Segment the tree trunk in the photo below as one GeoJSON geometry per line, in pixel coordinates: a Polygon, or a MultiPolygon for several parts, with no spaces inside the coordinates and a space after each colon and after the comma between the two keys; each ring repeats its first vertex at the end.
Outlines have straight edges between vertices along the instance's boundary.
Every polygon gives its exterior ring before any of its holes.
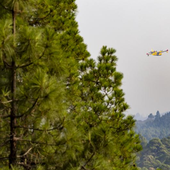
{"type": "MultiPolygon", "coordinates": [[[[16,157],[17,159],[16,150],[17,152],[16,145],[16,133],[15,129],[16,125],[16,70],[15,61],[15,57],[13,56],[11,68],[11,71],[12,75],[11,73],[12,78],[11,85],[12,101],[11,107],[10,122],[10,149],[9,162],[9,166],[10,170],[12,168],[11,165],[16,165],[16,157]]],[[[15,7],[12,12],[12,18],[13,28],[12,32],[14,37],[14,49],[15,47],[15,7]]]]}

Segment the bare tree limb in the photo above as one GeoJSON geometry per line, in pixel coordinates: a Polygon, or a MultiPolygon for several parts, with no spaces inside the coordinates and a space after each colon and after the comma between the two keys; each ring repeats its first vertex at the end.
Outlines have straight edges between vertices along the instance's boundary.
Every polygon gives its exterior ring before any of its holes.
{"type": "Polygon", "coordinates": [[[2,102],[0,99],[0,103],[4,104],[9,103],[10,103],[14,100],[8,100],[10,101],[2,102]]]}
{"type": "Polygon", "coordinates": [[[89,163],[95,154],[95,152],[94,152],[84,165],[81,166],[82,169],[86,170],[85,166],[89,163]]]}
{"type": "Polygon", "coordinates": [[[33,148],[32,147],[27,150],[29,151],[26,151],[23,155],[19,156],[16,157],[20,158],[18,157],[23,157],[27,155],[33,148]]]}

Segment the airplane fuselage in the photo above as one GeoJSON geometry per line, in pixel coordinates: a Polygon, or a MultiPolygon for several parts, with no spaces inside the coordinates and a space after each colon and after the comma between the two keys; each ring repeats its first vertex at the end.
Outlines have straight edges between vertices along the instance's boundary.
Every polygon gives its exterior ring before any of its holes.
{"type": "Polygon", "coordinates": [[[157,56],[161,56],[163,54],[161,53],[168,52],[168,48],[167,50],[153,51],[153,50],[147,53],[148,57],[150,55],[157,56]]]}
{"type": "Polygon", "coordinates": [[[152,53],[152,55],[157,56],[161,56],[162,54],[162,52],[158,52],[156,51],[152,53]]]}

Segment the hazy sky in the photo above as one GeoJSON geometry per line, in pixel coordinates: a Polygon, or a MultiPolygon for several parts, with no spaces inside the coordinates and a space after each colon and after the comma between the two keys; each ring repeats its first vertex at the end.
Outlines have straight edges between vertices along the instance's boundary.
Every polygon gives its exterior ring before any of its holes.
{"type": "Polygon", "coordinates": [[[79,26],[80,34],[84,39],[85,44],[88,46],[88,50],[91,54],[92,57],[96,59],[102,46],[105,45],[116,49],[116,54],[118,58],[117,70],[124,74],[122,89],[124,90],[126,102],[131,106],[127,113],[132,115],[139,113],[144,116],[150,113],[155,114],[158,109],[162,113],[170,111],[170,53],[165,53],[160,57],[148,56],[145,54],[152,49],[157,50],[163,50],[170,49],[170,0],[76,0],[78,7],[77,19],[79,26]]]}

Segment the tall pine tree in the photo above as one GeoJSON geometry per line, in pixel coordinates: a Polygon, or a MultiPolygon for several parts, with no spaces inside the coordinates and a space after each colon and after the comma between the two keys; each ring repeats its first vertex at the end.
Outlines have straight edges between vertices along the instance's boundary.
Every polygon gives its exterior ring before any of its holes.
{"type": "Polygon", "coordinates": [[[77,24],[75,20],[75,16],[76,6],[74,0],[50,0],[46,1],[42,0],[28,0],[24,1],[18,0],[2,0],[0,3],[0,11],[1,15],[0,20],[0,117],[1,127],[0,143],[1,147],[0,156],[0,166],[4,168],[8,166],[10,168],[18,166],[27,169],[35,169],[39,167],[46,169],[59,169],[69,162],[70,157],[72,157],[74,151],[69,150],[70,154],[63,156],[67,148],[69,133],[65,130],[70,128],[68,123],[67,112],[67,107],[70,103],[68,99],[66,89],[71,79],[76,74],[79,61],[88,57],[88,53],[82,39],[78,34],[77,24]]]}
{"type": "Polygon", "coordinates": [[[117,170],[128,170],[137,169],[135,162],[136,153],[141,150],[140,142],[138,135],[134,131],[135,121],[132,116],[125,116],[125,112],[129,107],[124,98],[124,94],[121,88],[123,74],[116,71],[116,64],[117,58],[115,55],[115,50],[111,48],[111,49],[105,46],[101,49],[101,53],[98,59],[97,63],[92,59],[87,60],[81,63],[80,70],[80,80],[79,87],[81,99],[80,101],[73,104],[71,112],[74,120],[77,121],[77,128],[81,132],[81,136],[80,140],[83,145],[83,150],[79,154],[75,162],[73,162],[73,166],[78,167],[82,170],[92,169],[99,170],[103,169],[108,170],[112,169],[117,170]]]}
{"type": "Polygon", "coordinates": [[[61,170],[72,169],[135,169],[135,154],[140,148],[138,137],[133,130],[135,122],[131,116],[125,117],[124,112],[128,107],[124,100],[124,93],[120,87],[123,75],[116,71],[116,61],[115,50],[103,47],[97,64],[93,59],[88,60],[89,53],[86,50],[86,46],[78,33],[78,26],[75,20],[76,7],[75,0],[36,0],[28,0],[24,1],[20,0],[2,0],[0,3],[0,107],[0,165],[3,169],[15,167],[26,169],[59,169],[61,170]]]}

